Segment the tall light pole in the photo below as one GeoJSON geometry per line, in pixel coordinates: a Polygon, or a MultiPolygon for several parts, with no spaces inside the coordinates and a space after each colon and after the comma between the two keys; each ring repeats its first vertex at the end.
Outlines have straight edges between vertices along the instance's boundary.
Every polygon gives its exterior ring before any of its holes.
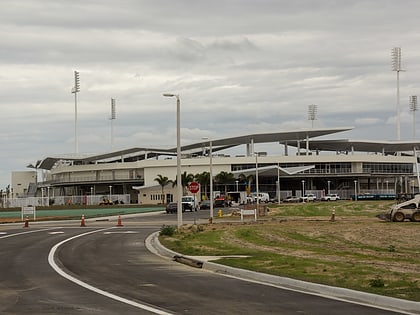
{"type": "Polygon", "coordinates": [[[317,105],[308,105],[308,120],[311,120],[312,124],[312,129],[314,126],[314,120],[316,120],[317,109],[317,105]]]}
{"type": "MultiPolygon", "coordinates": [[[[305,193],[305,180],[300,181],[302,182],[302,197],[304,197],[305,193]]],[[[302,198],[302,199],[304,203],[304,198],[302,198]]]]}
{"type": "Polygon", "coordinates": [[[113,150],[114,142],[114,124],[113,122],[116,118],[116,110],[115,106],[116,106],[114,98],[111,98],[111,118],[110,116],[111,124],[111,150],[113,150]]]}
{"type": "Polygon", "coordinates": [[[180,100],[179,95],[168,93],[164,93],[163,96],[168,97],[176,97],[177,103],[177,196],[177,212],[178,228],[182,226],[182,191],[181,168],[181,155],[180,132],[180,100]]]}
{"type": "Polygon", "coordinates": [[[75,99],[75,153],[78,153],[78,137],[77,118],[77,93],[80,92],[80,80],[79,73],[78,71],[74,71],[74,86],[72,89],[71,93],[74,93],[75,99]]]}
{"type": "Polygon", "coordinates": [[[402,71],[401,66],[401,48],[399,47],[394,47],[391,54],[392,58],[392,71],[396,71],[397,75],[397,140],[401,140],[400,131],[400,101],[399,80],[399,72],[402,71]]]}
{"type": "Polygon", "coordinates": [[[259,182],[258,165],[258,152],[255,152],[256,162],[256,188],[257,204],[257,213],[259,213],[259,182]]]}
{"type": "Polygon", "coordinates": [[[113,186],[109,185],[109,201],[113,200],[112,199],[112,187],[113,186]]]}
{"type": "Polygon", "coordinates": [[[357,197],[357,180],[354,180],[354,188],[355,196],[355,200],[356,202],[358,198],[357,197]]]}
{"type": "MultiPolygon", "coordinates": [[[[214,214],[213,199],[213,176],[212,157],[212,142],[213,141],[209,140],[209,156],[210,180],[210,222],[213,222],[214,214]]],[[[210,138],[206,137],[201,138],[204,140],[208,140],[210,138]]]]}
{"type": "Polygon", "coordinates": [[[414,96],[409,96],[409,101],[410,111],[414,112],[413,113],[413,139],[417,138],[416,137],[416,126],[415,113],[418,109],[417,96],[413,95],[414,96]]]}
{"type": "Polygon", "coordinates": [[[90,205],[93,205],[93,187],[91,187],[90,190],[90,205]]]}

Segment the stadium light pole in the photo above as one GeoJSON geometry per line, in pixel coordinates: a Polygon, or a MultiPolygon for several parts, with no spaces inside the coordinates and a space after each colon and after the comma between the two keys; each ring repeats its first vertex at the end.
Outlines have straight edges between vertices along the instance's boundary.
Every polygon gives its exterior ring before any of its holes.
{"type": "Polygon", "coordinates": [[[113,121],[116,119],[116,106],[115,99],[113,98],[111,98],[111,118],[110,116],[111,124],[111,150],[113,150],[114,144],[114,125],[113,121]]]}
{"type": "Polygon", "coordinates": [[[417,138],[416,137],[416,124],[415,113],[418,109],[417,96],[413,95],[414,96],[409,96],[409,99],[410,111],[414,112],[413,113],[413,139],[417,138]]]}
{"type": "Polygon", "coordinates": [[[399,47],[394,47],[391,54],[392,56],[392,71],[396,71],[397,75],[397,140],[401,140],[400,129],[400,101],[399,80],[399,72],[404,70],[401,69],[401,48],[399,47]]]}
{"type": "Polygon", "coordinates": [[[166,97],[176,97],[177,103],[177,217],[178,227],[179,229],[182,225],[182,190],[181,169],[181,155],[180,132],[180,100],[179,95],[175,94],[168,93],[164,93],[163,96],[166,97]]]}
{"type": "Polygon", "coordinates": [[[308,105],[308,120],[311,120],[312,124],[312,129],[314,126],[314,120],[316,120],[317,109],[317,105],[315,105],[311,104],[313,105],[308,105]]]}
{"type": "Polygon", "coordinates": [[[78,71],[74,71],[74,86],[72,89],[71,93],[73,93],[75,97],[75,153],[78,153],[78,137],[77,118],[77,93],[80,92],[80,78],[79,73],[78,71]]]}
{"type": "Polygon", "coordinates": [[[214,214],[214,208],[213,204],[214,200],[213,195],[213,175],[212,156],[212,141],[211,139],[210,141],[208,137],[204,137],[201,139],[205,140],[209,140],[209,159],[210,177],[210,222],[213,222],[214,214]]]}

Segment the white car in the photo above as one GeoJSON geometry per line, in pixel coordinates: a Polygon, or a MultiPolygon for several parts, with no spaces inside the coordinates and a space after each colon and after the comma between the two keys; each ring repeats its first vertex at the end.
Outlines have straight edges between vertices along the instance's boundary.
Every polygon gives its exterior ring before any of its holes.
{"type": "Polygon", "coordinates": [[[302,197],[300,197],[300,201],[303,202],[307,202],[316,201],[317,199],[316,195],[312,194],[306,194],[302,197]]]}
{"type": "Polygon", "coordinates": [[[322,201],[335,201],[340,200],[340,197],[336,194],[328,194],[321,198],[322,201]]]}

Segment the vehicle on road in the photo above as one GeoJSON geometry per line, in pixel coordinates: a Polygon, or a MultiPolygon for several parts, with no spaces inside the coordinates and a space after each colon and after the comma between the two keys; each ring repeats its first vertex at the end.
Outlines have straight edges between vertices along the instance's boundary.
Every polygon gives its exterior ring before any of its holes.
{"type": "Polygon", "coordinates": [[[206,199],[208,200],[205,200],[201,201],[200,206],[199,205],[200,210],[203,209],[210,209],[210,200],[206,199]]]}
{"type": "Polygon", "coordinates": [[[198,207],[198,204],[196,198],[193,196],[184,196],[183,195],[182,200],[183,211],[189,210],[190,211],[197,211],[198,207]]]}
{"type": "Polygon", "coordinates": [[[324,196],[320,199],[323,201],[335,201],[340,200],[340,198],[338,194],[328,194],[324,196]]]}
{"type": "Polygon", "coordinates": [[[298,202],[300,201],[300,198],[296,196],[287,196],[284,200],[283,198],[283,202],[289,203],[298,202]]]}
{"type": "Polygon", "coordinates": [[[258,194],[255,192],[253,193],[251,193],[250,196],[252,198],[252,202],[257,202],[257,195],[258,197],[258,201],[259,203],[263,202],[268,203],[270,199],[270,198],[268,193],[260,192],[258,194]]]}
{"type": "Polygon", "coordinates": [[[307,202],[316,201],[317,199],[316,195],[314,194],[305,194],[304,196],[300,197],[300,201],[303,202],[307,202]]]}
{"type": "Polygon", "coordinates": [[[420,222],[420,195],[416,195],[413,199],[392,206],[389,214],[390,216],[390,220],[396,222],[402,222],[407,219],[414,222],[420,222]]]}
{"type": "Polygon", "coordinates": [[[175,202],[171,202],[166,205],[166,212],[167,214],[172,213],[176,213],[177,211],[177,203],[175,202]]]}

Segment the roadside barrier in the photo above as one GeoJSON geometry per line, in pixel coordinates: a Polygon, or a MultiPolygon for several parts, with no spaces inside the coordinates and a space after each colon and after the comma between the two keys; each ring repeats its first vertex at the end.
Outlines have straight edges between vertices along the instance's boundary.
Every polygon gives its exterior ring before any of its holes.
{"type": "Polygon", "coordinates": [[[25,219],[24,227],[23,225],[24,228],[28,228],[29,226],[29,220],[27,216],[25,219]]]}
{"type": "Polygon", "coordinates": [[[121,217],[119,214],[117,225],[118,227],[122,227],[123,226],[121,217]]]}

